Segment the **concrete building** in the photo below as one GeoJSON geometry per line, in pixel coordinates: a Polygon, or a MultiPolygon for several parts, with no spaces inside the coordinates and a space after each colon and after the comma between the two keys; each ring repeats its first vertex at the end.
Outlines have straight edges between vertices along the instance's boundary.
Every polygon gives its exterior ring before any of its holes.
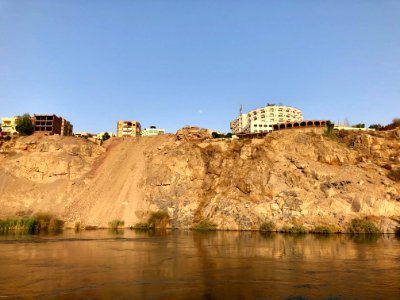
{"type": "Polygon", "coordinates": [[[140,136],[141,132],[141,124],[137,121],[123,121],[121,120],[117,122],[117,137],[131,137],[140,136]]]}
{"type": "Polygon", "coordinates": [[[70,122],[63,118],[62,117],[61,130],[61,134],[59,135],[66,136],[72,136],[73,134],[73,126],[70,122]]]}
{"type": "Polygon", "coordinates": [[[87,132],[78,132],[74,133],[75,138],[76,137],[79,137],[88,138],[90,134],[87,132]]]}
{"type": "Polygon", "coordinates": [[[160,128],[156,128],[156,126],[151,126],[148,128],[146,128],[141,131],[141,135],[144,136],[151,136],[165,134],[165,130],[160,128]]]}
{"type": "Polygon", "coordinates": [[[34,128],[34,135],[59,135],[68,136],[72,135],[73,130],[73,126],[68,121],[61,117],[59,117],[53,114],[52,115],[48,114],[38,115],[35,114],[33,118],[34,128]]]}
{"type": "Polygon", "coordinates": [[[5,135],[13,137],[20,135],[16,129],[16,125],[17,121],[21,118],[18,116],[16,117],[8,117],[2,118],[2,135],[5,135]]]}
{"type": "Polygon", "coordinates": [[[240,116],[230,123],[231,129],[233,134],[244,133],[256,133],[269,132],[273,130],[275,124],[279,124],[283,123],[292,122],[302,121],[303,119],[301,110],[288,106],[278,105],[272,104],[268,104],[267,106],[260,108],[252,110],[245,114],[241,113],[240,116]]]}

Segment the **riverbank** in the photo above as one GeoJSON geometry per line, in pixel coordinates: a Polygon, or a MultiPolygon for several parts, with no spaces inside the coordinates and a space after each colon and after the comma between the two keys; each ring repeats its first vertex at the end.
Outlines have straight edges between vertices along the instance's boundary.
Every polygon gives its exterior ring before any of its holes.
{"type": "Polygon", "coordinates": [[[1,146],[4,150],[0,156],[0,218],[30,216],[43,211],[50,213],[65,221],[67,227],[73,227],[78,223],[83,227],[108,227],[113,220],[120,220],[129,228],[141,223],[147,223],[152,213],[161,212],[168,214],[168,227],[187,229],[209,222],[222,230],[259,230],[263,223],[272,222],[277,230],[299,226],[303,226],[309,231],[318,229],[346,232],[353,220],[366,220],[371,222],[383,233],[394,232],[398,225],[396,221],[400,216],[400,183],[389,176],[399,167],[400,147],[400,130],[370,133],[354,132],[332,138],[317,130],[289,130],[272,133],[263,139],[243,140],[219,139],[178,139],[173,135],[169,135],[131,139],[112,139],[101,146],[82,139],[70,137],[25,137],[1,146]]]}

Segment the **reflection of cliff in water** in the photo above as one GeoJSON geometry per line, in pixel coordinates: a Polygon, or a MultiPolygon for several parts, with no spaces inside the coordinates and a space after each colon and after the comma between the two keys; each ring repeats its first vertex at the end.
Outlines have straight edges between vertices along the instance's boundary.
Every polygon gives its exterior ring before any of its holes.
{"type": "Polygon", "coordinates": [[[209,299],[219,298],[234,299],[283,299],[292,296],[301,296],[313,299],[332,297],[343,299],[393,299],[400,291],[398,280],[400,265],[398,258],[400,251],[400,240],[390,235],[384,235],[373,238],[366,236],[333,235],[328,237],[319,235],[306,235],[300,236],[276,234],[263,235],[256,232],[220,232],[204,233],[185,231],[163,231],[135,232],[126,230],[121,234],[113,235],[105,231],[83,232],[77,235],[68,233],[55,237],[20,237],[4,236],[0,238],[2,253],[0,260],[2,271],[0,275],[0,296],[19,297],[57,297],[66,298],[85,297],[151,299],[155,298],[176,299],[198,298],[209,299]]]}

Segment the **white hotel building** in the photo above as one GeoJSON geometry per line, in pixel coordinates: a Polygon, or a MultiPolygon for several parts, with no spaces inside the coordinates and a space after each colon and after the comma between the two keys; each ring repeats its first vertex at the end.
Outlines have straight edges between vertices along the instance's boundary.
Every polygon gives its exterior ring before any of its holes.
{"type": "Polygon", "coordinates": [[[268,104],[267,106],[249,111],[247,114],[242,114],[237,118],[231,122],[231,129],[233,134],[244,133],[256,133],[269,132],[273,130],[273,125],[282,123],[299,121],[303,121],[302,111],[296,108],[285,106],[280,105],[268,104]]]}

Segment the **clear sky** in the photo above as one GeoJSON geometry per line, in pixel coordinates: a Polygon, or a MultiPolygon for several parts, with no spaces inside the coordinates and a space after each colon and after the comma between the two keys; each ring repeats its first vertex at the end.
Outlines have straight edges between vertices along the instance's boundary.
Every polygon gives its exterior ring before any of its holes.
{"type": "Polygon", "coordinates": [[[400,117],[400,1],[379,0],[289,1],[142,0],[51,0],[47,1],[0,0],[0,117],[19,115],[26,112],[33,114],[52,113],[65,117],[73,123],[75,131],[116,131],[116,121],[120,119],[139,120],[144,127],[155,125],[172,132],[186,125],[195,125],[225,132],[229,132],[229,123],[239,114],[239,105],[243,104],[244,111],[263,106],[267,103],[281,103],[302,109],[304,118],[342,120],[347,117],[350,123],[390,123],[394,117],[400,117]]]}

